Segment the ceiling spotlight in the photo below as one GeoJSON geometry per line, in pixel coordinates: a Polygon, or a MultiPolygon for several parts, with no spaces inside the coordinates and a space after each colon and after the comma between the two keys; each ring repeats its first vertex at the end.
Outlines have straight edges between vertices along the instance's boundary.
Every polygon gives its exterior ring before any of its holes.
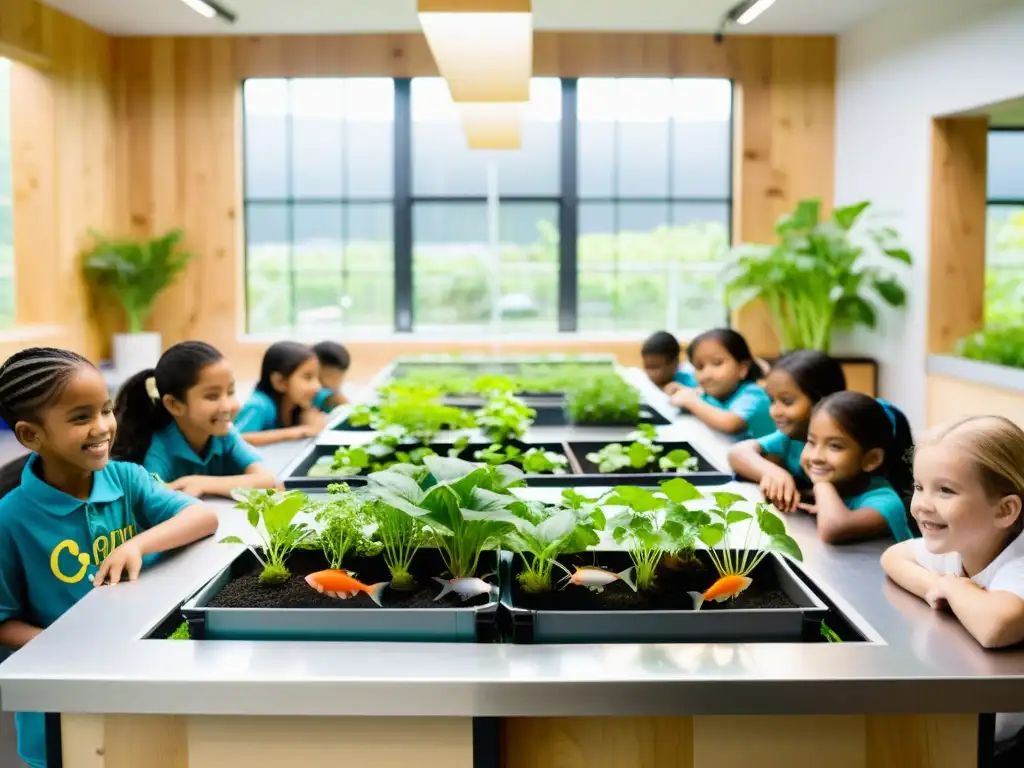
{"type": "Polygon", "coordinates": [[[774,4],[775,0],[742,0],[724,14],[720,21],[719,26],[714,36],[716,42],[722,42],[726,28],[730,24],[746,25],[752,22],[774,4]]]}
{"type": "Polygon", "coordinates": [[[207,18],[211,18],[219,17],[229,23],[234,23],[238,16],[232,11],[215,0],[182,0],[183,3],[196,12],[207,18]]]}

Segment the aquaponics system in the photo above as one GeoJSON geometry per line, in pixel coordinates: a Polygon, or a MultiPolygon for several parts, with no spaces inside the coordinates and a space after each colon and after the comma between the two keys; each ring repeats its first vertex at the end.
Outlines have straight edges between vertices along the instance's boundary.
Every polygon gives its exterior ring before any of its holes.
{"type": "MultiPolygon", "coordinates": [[[[978,735],[991,727],[983,713],[1024,708],[1022,653],[985,654],[954,621],[887,584],[876,563],[884,542],[834,549],[818,542],[812,516],[782,516],[758,501],[757,488],[732,481],[724,458],[729,442],[673,409],[639,371],[622,369],[609,359],[423,358],[398,361],[379,375],[361,402],[339,409],[317,441],[267,450],[287,491],[239,494],[237,508],[225,504],[218,536],[158,565],[138,584],[94,592],[0,670],[4,707],[62,714],[65,737],[100,738],[113,753],[139,737],[172,751],[210,734],[223,746],[224,766],[296,765],[559,766],[801,766],[802,743],[835,740],[837,765],[903,766],[900,755],[941,731],[947,761],[919,764],[961,768],[977,764],[978,735]]],[[[118,763],[107,753],[105,766],[173,766],[158,755],[147,762],[118,763]]]]}

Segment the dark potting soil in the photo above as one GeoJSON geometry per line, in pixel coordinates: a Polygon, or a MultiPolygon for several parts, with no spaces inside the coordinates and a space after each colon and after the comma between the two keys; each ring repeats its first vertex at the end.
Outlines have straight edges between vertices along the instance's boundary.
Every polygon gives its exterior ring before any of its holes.
{"type": "MultiPolygon", "coordinates": [[[[278,609],[299,608],[314,609],[325,608],[330,609],[379,608],[367,594],[360,593],[350,599],[338,599],[321,594],[306,584],[305,578],[308,574],[329,568],[321,551],[299,551],[294,553],[287,563],[293,575],[283,585],[267,586],[259,583],[259,566],[239,572],[213,597],[208,606],[212,608],[273,608],[278,609]]],[[[443,562],[435,549],[418,551],[410,570],[417,582],[409,592],[386,588],[382,595],[383,608],[464,608],[485,605],[489,598],[485,594],[466,601],[451,593],[435,602],[443,587],[430,576],[440,576],[444,569],[443,562]]],[[[390,576],[382,557],[353,558],[345,563],[346,570],[354,571],[358,580],[367,585],[390,580],[390,576]]],[[[494,553],[484,553],[478,575],[482,575],[494,570],[494,553]]]]}
{"type": "MultiPolygon", "coordinates": [[[[654,586],[636,593],[622,581],[611,582],[601,593],[572,584],[545,594],[526,593],[516,579],[512,588],[512,600],[515,607],[533,610],[554,611],[612,611],[693,610],[693,602],[688,592],[705,592],[719,576],[703,552],[697,552],[698,560],[679,563],[677,567],[659,566],[654,586]]],[[[700,610],[769,609],[796,608],[796,604],[781,588],[771,563],[766,560],[754,570],[752,584],[736,598],[721,603],[710,601],[704,603],[700,610]]],[[[629,555],[623,552],[590,553],[559,557],[559,561],[572,570],[577,566],[597,566],[618,573],[633,565],[629,555]]],[[[521,558],[517,556],[513,570],[514,577],[522,568],[521,558]]],[[[553,580],[556,584],[566,574],[556,567],[553,580]]]]}

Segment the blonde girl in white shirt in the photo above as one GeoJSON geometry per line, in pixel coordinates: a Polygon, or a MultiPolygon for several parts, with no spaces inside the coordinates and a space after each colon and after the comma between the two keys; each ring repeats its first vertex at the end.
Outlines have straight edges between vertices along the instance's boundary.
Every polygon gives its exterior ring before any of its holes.
{"type": "MultiPolygon", "coordinates": [[[[920,527],[922,538],[895,544],[882,555],[881,566],[894,582],[927,601],[936,610],[949,608],[973,637],[986,649],[1010,646],[1024,641],[1024,520],[1024,430],[1007,419],[995,416],[970,417],[935,430],[917,445],[914,462],[914,492],[910,511],[920,527]]],[[[1015,737],[1024,723],[1022,715],[997,715],[996,744],[1015,737]]]]}

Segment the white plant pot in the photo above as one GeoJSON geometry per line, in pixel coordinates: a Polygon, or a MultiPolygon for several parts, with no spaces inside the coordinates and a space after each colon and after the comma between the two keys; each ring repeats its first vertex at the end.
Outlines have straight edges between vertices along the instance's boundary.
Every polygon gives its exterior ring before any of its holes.
{"type": "Polygon", "coordinates": [[[122,380],[146,368],[153,368],[158,361],[162,350],[161,334],[154,332],[144,332],[131,334],[115,334],[113,340],[113,355],[115,372],[122,380]]]}

